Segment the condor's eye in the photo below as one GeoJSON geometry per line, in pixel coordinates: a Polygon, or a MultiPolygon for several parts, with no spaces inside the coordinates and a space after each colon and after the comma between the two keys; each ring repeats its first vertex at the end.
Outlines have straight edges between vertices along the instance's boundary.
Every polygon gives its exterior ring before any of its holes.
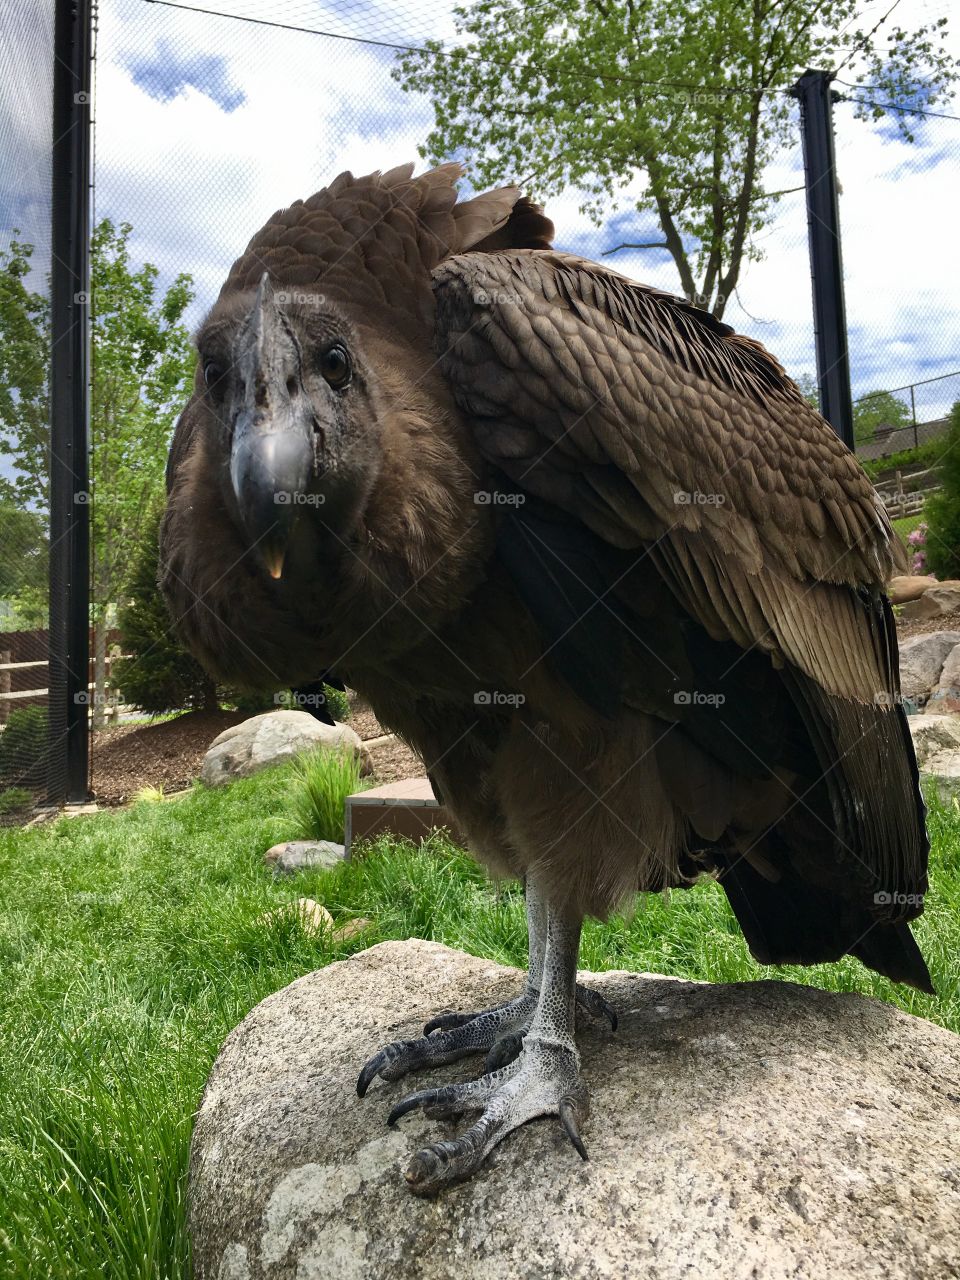
{"type": "Polygon", "coordinates": [[[333,389],[340,390],[347,386],[351,379],[352,373],[350,358],[345,348],[340,344],[334,344],[323,353],[320,358],[320,371],[323,377],[333,389]]]}
{"type": "Polygon", "coordinates": [[[203,364],[203,377],[207,389],[217,394],[222,394],[224,389],[223,383],[225,375],[223,367],[215,361],[209,360],[203,364]]]}

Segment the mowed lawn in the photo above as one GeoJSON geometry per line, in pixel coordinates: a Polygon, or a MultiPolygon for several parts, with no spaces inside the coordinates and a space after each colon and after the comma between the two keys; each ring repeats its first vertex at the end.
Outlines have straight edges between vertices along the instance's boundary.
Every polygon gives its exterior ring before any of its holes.
{"type": "MultiPolygon", "coordinates": [[[[290,817],[292,772],[283,767],[212,793],[199,788],[178,800],[140,802],[129,810],[61,821],[29,832],[0,831],[0,1276],[15,1277],[187,1278],[190,1255],[183,1217],[191,1121],[210,1067],[224,1037],[256,1002],[303,974],[383,939],[429,938],[513,965],[525,962],[523,898],[516,885],[493,885],[461,851],[440,837],[421,848],[381,839],[337,870],[275,882],[261,859],[269,845],[298,834],[290,817]],[[345,945],[304,935],[294,919],[261,920],[264,913],[302,894],[323,902],[338,920],[363,915],[375,928],[345,945]]],[[[932,891],[917,933],[940,993],[938,1000],[889,984],[851,960],[812,969],[762,969],[752,962],[722,892],[714,883],[641,901],[633,916],[586,926],[581,962],[587,969],[627,968],[716,981],[779,978],[876,996],[960,1032],[960,809],[933,805],[929,818],[933,847],[932,891]]],[[[469,1063],[451,1069],[451,1079],[470,1073],[469,1063]]]]}

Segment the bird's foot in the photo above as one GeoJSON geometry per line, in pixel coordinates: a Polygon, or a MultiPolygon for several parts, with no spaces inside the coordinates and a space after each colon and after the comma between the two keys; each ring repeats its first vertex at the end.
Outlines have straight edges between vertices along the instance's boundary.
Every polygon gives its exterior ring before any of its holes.
{"type": "MultiPolygon", "coordinates": [[[[363,1097],[376,1075],[389,1082],[417,1069],[444,1064],[473,1053],[486,1052],[485,1072],[491,1072],[510,1063],[519,1055],[539,997],[538,990],[528,988],[518,997],[488,1010],[476,1013],[445,1012],[438,1015],[425,1025],[423,1037],[390,1043],[369,1059],[361,1071],[356,1090],[363,1097]]],[[[607,1020],[614,1031],[617,1027],[617,1013],[599,994],[578,984],[576,988],[576,1007],[593,1018],[607,1020]]]]}
{"type": "Polygon", "coordinates": [[[420,1106],[429,1118],[450,1119],[471,1111],[482,1112],[472,1126],[456,1139],[438,1142],[414,1154],[404,1175],[411,1190],[418,1195],[432,1195],[446,1185],[472,1176],[492,1149],[510,1132],[532,1118],[558,1114],[564,1129],[583,1160],[588,1158],[578,1130],[589,1112],[588,1092],[579,1075],[579,1055],[573,1045],[528,1034],[517,1059],[472,1081],[416,1092],[395,1105],[387,1121],[391,1126],[402,1116],[420,1106]]]}

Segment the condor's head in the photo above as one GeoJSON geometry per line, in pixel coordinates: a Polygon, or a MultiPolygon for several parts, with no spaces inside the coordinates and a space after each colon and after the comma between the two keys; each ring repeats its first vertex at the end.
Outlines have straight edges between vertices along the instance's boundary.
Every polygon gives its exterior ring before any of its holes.
{"type": "Polygon", "coordinates": [[[472,500],[476,464],[431,355],[429,336],[412,315],[407,329],[369,307],[328,299],[306,287],[275,282],[264,271],[255,289],[224,293],[197,335],[198,369],[194,393],[177,426],[167,467],[168,507],[161,534],[161,585],[179,633],[196,657],[217,677],[248,687],[278,687],[315,678],[325,667],[348,671],[406,649],[447,614],[482,560],[489,535],[472,500]]]}

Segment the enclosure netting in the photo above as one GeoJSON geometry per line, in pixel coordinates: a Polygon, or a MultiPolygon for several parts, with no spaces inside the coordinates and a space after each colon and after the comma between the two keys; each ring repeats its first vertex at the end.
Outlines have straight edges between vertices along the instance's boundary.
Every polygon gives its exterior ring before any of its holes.
{"type": "MultiPolygon", "coordinates": [[[[209,3],[106,0],[99,9],[95,109],[95,223],[129,224],[126,242],[131,270],[156,265],[158,297],[187,271],[194,291],[183,320],[193,330],[214,300],[228,267],[271,212],[326,185],[343,167],[361,173],[414,159],[434,120],[429,98],[406,92],[392,75],[401,47],[420,47],[427,38],[456,39],[452,4],[430,2],[401,9],[360,0],[323,4],[294,0],[219,0],[209,3]]],[[[931,246],[952,244],[956,200],[948,185],[960,156],[960,121],[931,114],[913,122],[915,145],[903,145],[893,123],[855,119],[859,90],[840,84],[835,120],[853,397],[876,397],[878,434],[916,443],[942,431],[942,420],[960,394],[956,314],[949,274],[931,246]]],[[[766,189],[782,192],[723,316],[736,329],[760,339],[804,386],[812,390],[815,366],[802,153],[797,128],[793,144],[780,152],[766,175],[766,189]]],[[[53,5],[14,5],[18,33],[6,72],[3,115],[4,175],[3,245],[9,244],[15,226],[34,247],[30,286],[43,293],[49,232],[49,56],[53,5]]],[[[676,268],[665,250],[612,250],[651,225],[626,199],[597,226],[579,212],[580,195],[570,190],[549,203],[560,247],[597,259],[625,274],[676,293],[680,290],[676,268]]],[[[94,429],[93,474],[106,445],[94,429]]],[[[42,638],[17,650],[17,658],[42,651],[42,638]]],[[[867,452],[891,452],[891,444],[861,443],[867,452]]],[[[91,763],[96,788],[97,741],[91,763]]]]}
{"type": "Polygon", "coordinates": [[[48,697],[48,629],[49,413],[48,386],[51,237],[51,170],[54,0],[5,5],[0,48],[0,389],[0,797],[10,788],[25,788],[38,798],[61,789],[64,776],[63,745],[49,741],[46,709],[48,697]],[[24,470],[13,465],[18,459],[28,464],[24,470]]]}

